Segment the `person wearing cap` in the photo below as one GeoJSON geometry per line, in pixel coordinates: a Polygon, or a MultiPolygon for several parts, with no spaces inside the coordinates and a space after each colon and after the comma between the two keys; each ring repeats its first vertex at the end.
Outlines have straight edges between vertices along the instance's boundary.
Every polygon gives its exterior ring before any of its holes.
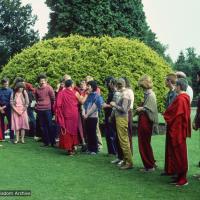
{"type": "MultiPolygon", "coordinates": [[[[192,103],[193,97],[193,90],[191,86],[189,85],[188,84],[186,91],[187,95],[188,94],[190,98],[190,105],[192,103]]],[[[177,71],[176,74],[176,75],[178,79],[181,78],[187,79],[187,77],[185,73],[181,71],[177,71]]]]}
{"type": "Polygon", "coordinates": [[[172,180],[171,184],[175,184],[177,186],[181,186],[188,185],[187,176],[188,167],[187,150],[186,138],[191,136],[191,124],[190,115],[191,111],[190,104],[190,98],[188,94],[186,92],[187,86],[188,88],[187,80],[181,78],[177,80],[176,84],[176,88],[177,96],[173,102],[171,104],[166,110],[164,113],[164,118],[167,124],[169,137],[169,141],[172,152],[171,156],[172,156],[174,167],[174,173],[177,174],[177,178],[173,182],[172,180]]]}
{"type": "Polygon", "coordinates": [[[8,122],[8,127],[10,130],[10,141],[13,142],[14,140],[14,131],[11,130],[11,110],[10,101],[11,95],[13,92],[14,91],[10,88],[9,87],[9,79],[5,78],[4,77],[1,81],[2,87],[0,89],[0,117],[1,125],[0,127],[2,135],[2,141],[6,140],[5,139],[5,132],[6,128],[5,119],[6,118],[8,122]]]}
{"type": "Polygon", "coordinates": [[[129,95],[127,95],[126,88],[125,89],[126,84],[125,80],[123,78],[119,78],[117,81],[117,88],[120,93],[119,100],[115,102],[114,101],[110,102],[110,104],[115,110],[114,114],[115,114],[116,125],[117,133],[119,140],[120,145],[123,153],[123,161],[120,166],[120,169],[124,170],[133,168],[133,164],[132,155],[131,151],[129,138],[128,131],[128,112],[130,109],[131,104],[131,100],[129,95]]]}
{"type": "Polygon", "coordinates": [[[157,103],[156,96],[152,89],[153,88],[153,84],[152,80],[149,76],[145,75],[140,78],[140,79],[138,83],[141,88],[142,86],[142,88],[144,92],[144,100],[141,107],[138,107],[136,110],[139,116],[138,123],[138,137],[139,149],[140,155],[144,166],[145,167],[140,169],[140,171],[145,172],[150,172],[155,171],[156,166],[153,151],[151,144],[151,138],[153,131],[157,128],[158,122],[158,116],[157,103]]]}
{"type": "Polygon", "coordinates": [[[12,120],[11,127],[12,130],[15,131],[16,135],[16,141],[14,142],[15,144],[19,142],[20,132],[21,134],[21,142],[24,143],[25,130],[29,130],[29,126],[27,110],[29,103],[28,95],[25,89],[24,83],[20,82],[17,82],[15,86],[14,91],[11,96],[10,102],[12,110],[11,119],[12,120]]]}

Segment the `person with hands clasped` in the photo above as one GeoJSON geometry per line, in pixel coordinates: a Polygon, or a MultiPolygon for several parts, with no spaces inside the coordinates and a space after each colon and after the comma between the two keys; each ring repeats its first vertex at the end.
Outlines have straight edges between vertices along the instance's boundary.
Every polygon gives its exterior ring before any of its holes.
{"type": "Polygon", "coordinates": [[[26,91],[25,90],[24,84],[22,82],[18,82],[15,86],[14,91],[11,96],[10,102],[12,110],[11,117],[12,122],[11,125],[11,129],[16,132],[16,141],[14,142],[15,144],[19,142],[19,137],[21,131],[21,142],[24,143],[25,130],[29,130],[29,124],[28,119],[27,110],[29,103],[28,95],[26,91]]]}

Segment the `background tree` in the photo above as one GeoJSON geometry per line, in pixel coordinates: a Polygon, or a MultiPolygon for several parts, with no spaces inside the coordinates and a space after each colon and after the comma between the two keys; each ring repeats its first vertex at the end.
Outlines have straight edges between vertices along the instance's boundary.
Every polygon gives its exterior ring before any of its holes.
{"type": "Polygon", "coordinates": [[[190,77],[191,71],[190,69],[189,69],[187,61],[185,56],[183,52],[184,51],[181,51],[178,57],[176,62],[175,63],[174,67],[176,71],[182,71],[186,73],[188,77],[189,75],[190,77]]]}
{"type": "Polygon", "coordinates": [[[34,25],[36,20],[36,16],[32,14],[32,9],[30,5],[22,6],[20,0],[0,0],[0,67],[1,67],[6,64],[9,58],[14,54],[31,45],[39,40],[38,30],[36,32],[33,28],[34,25]]]}
{"type": "Polygon", "coordinates": [[[147,23],[141,0],[121,0],[123,1],[115,0],[103,0],[99,1],[93,0],[88,1],[86,0],[46,0],[46,5],[51,9],[50,18],[50,22],[48,23],[48,27],[49,31],[45,38],[50,38],[58,36],[68,36],[71,34],[77,34],[85,36],[98,36],[107,35],[113,37],[121,36],[124,37],[138,39],[144,42],[158,53],[164,57],[166,46],[162,45],[157,39],[155,33],[152,32],[147,23]]]}
{"type": "Polygon", "coordinates": [[[188,78],[189,83],[192,87],[194,91],[194,95],[195,97],[198,95],[199,91],[199,86],[197,85],[196,78],[196,74],[200,69],[200,57],[196,52],[196,50],[192,47],[188,48],[187,48],[185,53],[185,55],[183,51],[181,51],[178,57],[177,61],[176,61],[174,66],[175,70],[180,71],[181,71],[185,72],[188,78]]]}

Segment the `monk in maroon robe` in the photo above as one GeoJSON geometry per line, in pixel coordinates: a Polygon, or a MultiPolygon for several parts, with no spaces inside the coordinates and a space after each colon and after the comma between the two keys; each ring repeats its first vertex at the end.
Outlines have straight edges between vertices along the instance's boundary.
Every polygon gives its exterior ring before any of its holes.
{"type": "Polygon", "coordinates": [[[67,80],[65,84],[66,88],[58,93],[55,109],[56,109],[56,120],[60,126],[61,128],[60,136],[59,147],[67,150],[69,155],[73,155],[75,150],[74,147],[79,144],[78,129],[78,99],[76,95],[77,91],[74,90],[72,86],[72,82],[71,80],[67,80]]]}
{"type": "Polygon", "coordinates": [[[175,181],[176,186],[181,186],[186,185],[188,184],[186,176],[187,175],[188,167],[187,151],[186,138],[191,136],[191,128],[190,111],[191,113],[190,104],[190,97],[185,93],[187,86],[187,81],[184,79],[179,79],[176,84],[176,91],[178,95],[174,101],[172,103],[167,109],[164,114],[164,117],[168,127],[169,141],[168,141],[170,145],[172,152],[171,157],[173,160],[174,168],[174,172],[178,175],[176,180],[175,181]]]}

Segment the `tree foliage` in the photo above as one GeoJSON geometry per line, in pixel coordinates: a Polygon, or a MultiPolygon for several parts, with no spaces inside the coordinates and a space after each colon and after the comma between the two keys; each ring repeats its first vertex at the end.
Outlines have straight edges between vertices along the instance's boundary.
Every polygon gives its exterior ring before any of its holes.
{"type": "Polygon", "coordinates": [[[118,37],[116,38],[105,37],[97,38],[94,37],[90,38],[75,35],[65,38],[57,38],[43,41],[36,44],[17,55],[4,67],[2,73],[0,74],[0,78],[6,76],[10,78],[12,82],[16,76],[22,76],[28,81],[34,84],[36,83],[36,78],[39,73],[46,73],[49,78],[49,82],[55,87],[62,76],[66,73],[72,76],[73,81],[79,81],[83,79],[88,75],[93,76],[98,82],[101,88],[103,95],[105,95],[107,90],[104,84],[104,79],[109,76],[118,77],[126,76],[129,79],[134,90],[137,104],[143,99],[143,92],[138,87],[138,79],[144,74],[148,74],[153,78],[154,84],[154,89],[157,95],[160,111],[163,107],[163,102],[166,91],[164,81],[166,74],[170,72],[170,68],[162,58],[143,43],[142,43],[137,40],[130,40],[118,37]]]}
{"type": "Polygon", "coordinates": [[[189,84],[191,84],[192,87],[194,91],[194,95],[197,96],[199,91],[199,87],[196,80],[196,76],[198,71],[200,71],[200,56],[197,54],[195,49],[191,47],[189,48],[187,48],[185,54],[182,50],[180,53],[174,67],[176,71],[181,71],[185,72],[188,78],[189,84]]]}
{"type": "Polygon", "coordinates": [[[162,45],[157,39],[155,33],[152,32],[147,23],[141,0],[128,0],[124,1],[114,0],[103,0],[99,1],[93,0],[89,1],[85,0],[46,0],[46,4],[51,10],[50,17],[50,21],[48,25],[49,30],[46,37],[49,38],[60,36],[68,36],[71,34],[77,34],[85,36],[100,36],[107,35],[112,37],[116,37],[120,36],[130,38],[138,39],[142,41],[152,48],[158,53],[164,57],[166,46],[162,45]]]}
{"type": "Polygon", "coordinates": [[[6,64],[9,58],[16,53],[38,41],[39,37],[38,32],[33,29],[36,20],[36,16],[32,16],[32,9],[30,5],[22,6],[20,0],[0,0],[0,67],[1,67],[5,64],[6,64]]]}

